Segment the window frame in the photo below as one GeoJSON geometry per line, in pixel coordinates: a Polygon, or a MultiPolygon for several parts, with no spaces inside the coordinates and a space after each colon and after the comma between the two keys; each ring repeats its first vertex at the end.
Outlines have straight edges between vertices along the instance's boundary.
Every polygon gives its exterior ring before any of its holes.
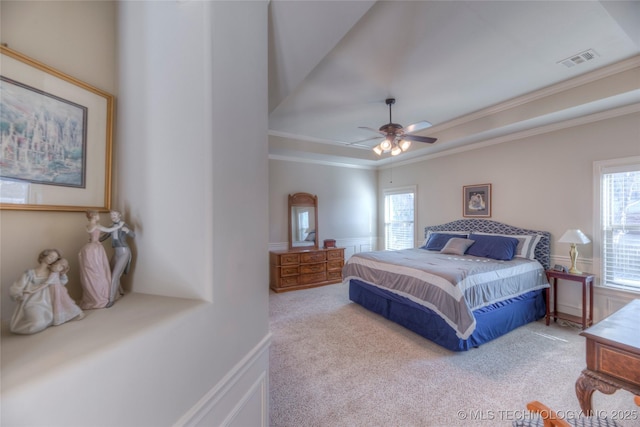
{"type": "Polygon", "coordinates": [[[387,196],[392,195],[413,193],[413,242],[411,247],[413,248],[417,247],[417,241],[418,243],[417,234],[418,233],[417,226],[417,185],[411,185],[409,186],[387,188],[383,189],[383,207],[382,205],[383,213],[382,217],[383,227],[383,246],[384,250],[387,250],[387,217],[386,213],[387,196]]]}
{"type": "Polygon", "coordinates": [[[640,156],[633,156],[624,158],[596,161],[593,164],[593,230],[592,234],[593,266],[593,270],[596,275],[596,284],[603,288],[620,291],[629,292],[635,294],[640,294],[640,286],[638,288],[607,284],[605,275],[603,257],[603,209],[602,204],[603,186],[603,175],[610,173],[623,172],[626,170],[640,170],[640,156]]]}

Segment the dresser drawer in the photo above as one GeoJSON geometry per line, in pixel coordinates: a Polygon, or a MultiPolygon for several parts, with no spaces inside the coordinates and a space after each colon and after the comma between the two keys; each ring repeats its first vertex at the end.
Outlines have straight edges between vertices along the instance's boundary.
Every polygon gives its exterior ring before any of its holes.
{"type": "Polygon", "coordinates": [[[299,280],[299,284],[308,284],[326,281],[326,272],[322,272],[310,274],[303,274],[299,276],[297,276],[299,280]]]}
{"type": "Polygon", "coordinates": [[[344,264],[342,260],[335,260],[331,261],[327,261],[327,269],[328,271],[335,270],[342,270],[344,264]]]}
{"type": "Polygon", "coordinates": [[[280,286],[283,287],[295,286],[299,284],[298,277],[300,276],[290,276],[288,277],[284,277],[280,278],[280,286]]]}
{"type": "Polygon", "coordinates": [[[301,253],[300,256],[300,263],[311,263],[324,261],[326,260],[325,253],[325,252],[320,251],[322,252],[317,252],[301,253]]]}
{"type": "Polygon", "coordinates": [[[632,354],[621,349],[610,347],[604,344],[596,343],[596,366],[593,370],[607,374],[632,383],[640,383],[640,361],[637,355],[632,354]]]}
{"type": "Polygon", "coordinates": [[[342,248],[338,250],[331,250],[327,251],[327,259],[330,260],[334,260],[336,259],[343,260],[344,257],[342,248]]]}
{"type": "Polygon", "coordinates": [[[299,254],[295,253],[296,254],[284,254],[280,256],[280,261],[281,265],[295,265],[299,264],[300,260],[300,258],[299,254]]]}
{"type": "Polygon", "coordinates": [[[300,266],[300,270],[301,274],[306,274],[324,272],[325,270],[325,263],[319,263],[315,264],[310,264],[302,265],[300,266]]]}
{"type": "Polygon", "coordinates": [[[281,277],[295,275],[299,274],[299,268],[296,264],[295,266],[285,266],[281,267],[281,277]]]}
{"type": "Polygon", "coordinates": [[[342,275],[341,271],[328,271],[327,274],[327,280],[338,281],[342,281],[342,275]]]}

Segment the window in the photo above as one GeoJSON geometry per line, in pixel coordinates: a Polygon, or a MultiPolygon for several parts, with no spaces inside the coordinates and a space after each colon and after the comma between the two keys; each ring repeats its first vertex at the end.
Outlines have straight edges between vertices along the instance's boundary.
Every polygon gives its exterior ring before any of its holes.
{"type": "Polygon", "coordinates": [[[416,191],[415,187],[404,187],[406,188],[390,189],[384,190],[384,210],[385,232],[385,250],[391,250],[405,249],[415,247],[415,195],[416,191]]]}
{"type": "Polygon", "coordinates": [[[594,165],[596,184],[595,192],[598,214],[595,218],[597,227],[594,234],[598,241],[594,248],[596,258],[599,254],[599,268],[602,285],[630,290],[640,291],[640,157],[626,159],[598,162],[594,165]]]}

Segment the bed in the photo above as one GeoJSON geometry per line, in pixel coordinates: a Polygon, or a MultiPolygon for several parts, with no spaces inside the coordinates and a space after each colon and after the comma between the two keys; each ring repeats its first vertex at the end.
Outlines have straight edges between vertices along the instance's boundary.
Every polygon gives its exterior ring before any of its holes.
{"type": "Polygon", "coordinates": [[[462,219],[448,223],[425,228],[425,240],[420,248],[395,251],[366,252],[354,254],[345,264],[343,271],[344,280],[349,282],[349,296],[350,300],[452,351],[465,351],[481,345],[525,324],[543,318],[546,312],[544,289],[549,287],[545,274],[550,262],[549,244],[550,234],[544,231],[523,229],[491,220],[479,219],[462,219]]]}

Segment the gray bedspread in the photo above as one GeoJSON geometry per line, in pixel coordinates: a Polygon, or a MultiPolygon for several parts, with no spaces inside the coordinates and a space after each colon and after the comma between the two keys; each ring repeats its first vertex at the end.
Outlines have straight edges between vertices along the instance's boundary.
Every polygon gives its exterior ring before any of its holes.
{"type": "Polygon", "coordinates": [[[460,256],[443,254],[422,249],[408,249],[396,251],[383,251],[359,253],[352,256],[346,263],[343,270],[344,281],[354,278],[405,297],[436,312],[455,330],[458,338],[467,339],[475,329],[475,320],[472,311],[494,303],[515,297],[534,290],[549,287],[543,267],[538,261],[515,257],[512,261],[502,261],[466,255],[460,256]]]}

